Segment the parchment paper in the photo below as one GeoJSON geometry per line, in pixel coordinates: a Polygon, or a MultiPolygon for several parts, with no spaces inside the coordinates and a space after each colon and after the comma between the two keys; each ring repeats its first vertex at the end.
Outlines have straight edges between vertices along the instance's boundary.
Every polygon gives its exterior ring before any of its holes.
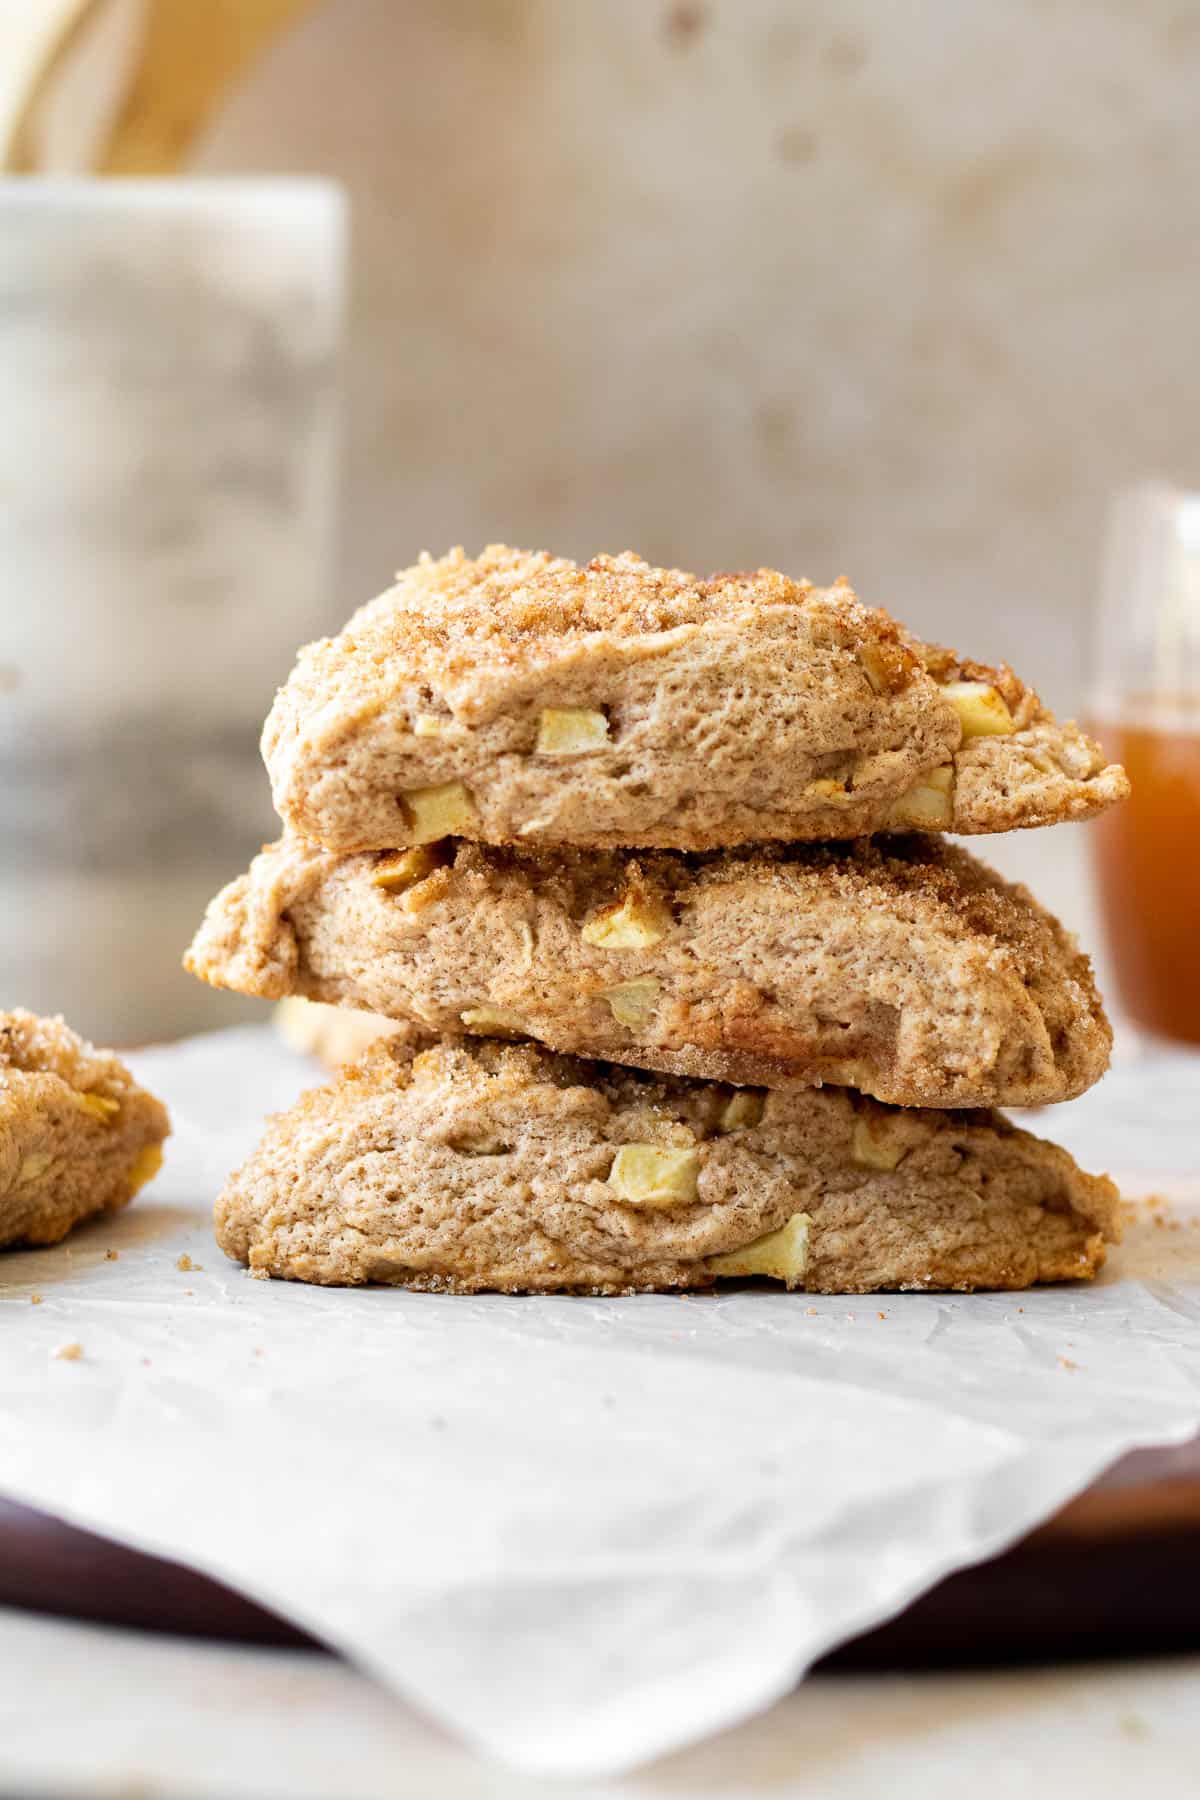
{"type": "Polygon", "coordinates": [[[531,1771],[588,1774],[619,1770],[764,1708],[832,1645],[894,1612],[949,1571],[986,1556],[1028,1530],[1130,1447],[1182,1441],[1200,1427],[1200,1183],[1193,1169],[1200,1085],[1190,1058],[1118,1067],[1093,1094],[1036,1120],[1088,1165],[1126,1174],[1130,1193],[1156,1189],[1170,1204],[1143,1207],[1097,1285],[1014,1295],[822,1298],[746,1288],[711,1297],[472,1299],[255,1282],[224,1258],[210,1236],[208,1210],[225,1173],[253,1146],[266,1111],[286,1104],[319,1073],[258,1028],[216,1034],[131,1058],[140,1077],[170,1104],[176,1127],[163,1174],[122,1217],[82,1230],[60,1249],[0,1257],[0,1488],[11,1497],[206,1570],[299,1621],[487,1751],[531,1771]],[[83,1345],[79,1361],[52,1355],[65,1340],[83,1345]]]}

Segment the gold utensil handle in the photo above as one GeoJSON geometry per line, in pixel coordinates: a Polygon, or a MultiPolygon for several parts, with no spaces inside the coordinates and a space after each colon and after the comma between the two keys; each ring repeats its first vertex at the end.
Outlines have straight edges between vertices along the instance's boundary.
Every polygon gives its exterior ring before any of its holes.
{"type": "MultiPolygon", "coordinates": [[[[143,20],[136,53],[125,75],[121,99],[92,157],[94,173],[127,175],[165,174],[178,168],[229,86],[284,28],[315,4],[315,0],[143,0],[143,20]]],[[[35,59],[7,120],[0,119],[0,165],[8,173],[37,172],[37,120],[63,68],[102,12],[106,0],[65,0],[58,8],[58,17],[35,45],[35,59]]]]}

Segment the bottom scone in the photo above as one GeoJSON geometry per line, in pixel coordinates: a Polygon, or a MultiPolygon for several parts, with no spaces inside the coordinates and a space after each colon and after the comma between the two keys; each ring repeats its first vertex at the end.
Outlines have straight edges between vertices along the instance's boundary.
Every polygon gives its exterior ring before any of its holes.
{"type": "Polygon", "coordinates": [[[46,1019],[24,1011],[0,1012],[0,1246],[54,1244],[84,1218],[124,1206],[157,1171],[162,1161],[161,1145],[171,1129],[165,1106],[136,1083],[123,1063],[112,1052],[94,1049],[58,1018],[46,1019]]]}
{"type": "Polygon", "coordinates": [[[754,1090],[659,1076],[553,1054],[534,1046],[481,1041],[427,1047],[384,1041],[332,1083],[271,1120],[259,1149],[229,1181],[215,1208],[217,1241],[256,1273],[326,1284],[388,1283],[446,1292],[573,1290],[594,1293],[708,1287],[721,1277],[764,1275],[813,1292],[863,1292],[886,1289],[1008,1289],[1093,1275],[1117,1233],[1118,1194],[1110,1180],[1083,1174],[1064,1151],[1014,1127],[996,1113],[894,1109],[839,1088],[754,1090]]]}

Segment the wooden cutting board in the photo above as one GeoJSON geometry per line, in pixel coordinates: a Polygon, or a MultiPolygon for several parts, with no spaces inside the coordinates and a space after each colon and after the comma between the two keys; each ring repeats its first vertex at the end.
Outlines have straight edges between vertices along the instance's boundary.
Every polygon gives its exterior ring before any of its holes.
{"type": "MultiPolygon", "coordinates": [[[[1004,1556],[948,1578],[896,1619],[840,1648],[822,1668],[883,1670],[993,1665],[1200,1649],[1200,1438],[1182,1449],[1135,1453],[1116,1466],[1100,1482],[1004,1556]]],[[[26,1508],[0,1501],[0,1604],[112,1625],[242,1643],[324,1650],[304,1632],[222,1585],[175,1563],[144,1555],[26,1508]]]]}

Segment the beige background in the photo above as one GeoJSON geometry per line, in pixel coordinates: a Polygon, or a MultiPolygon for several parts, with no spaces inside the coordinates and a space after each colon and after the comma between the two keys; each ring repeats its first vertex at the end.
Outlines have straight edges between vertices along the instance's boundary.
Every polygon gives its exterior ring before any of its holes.
{"type": "MultiPolygon", "coordinates": [[[[825,581],[841,573],[919,630],[984,658],[1011,660],[1065,714],[1086,703],[1089,621],[1110,494],[1149,473],[1200,486],[1200,362],[1193,343],[1200,285],[1200,5],[1182,0],[323,0],[236,87],[187,162],[194,174],[315,173],[344,182],[352,205],[352,298],[341,544],[327,595],[257,584],[240,604],[281,649],[253,666],[258,700],[243,709],[247,745],[296,641],[340,620],[421,549],[500,538],[586,554],[625,547],[702,570],[770,563],[825,581]]],[[[176,957],[216,880],[166,866],[174,896],[157,908],[155,948],[131,989],[123,944],[142,937],[122,896],[89,885],[88,931],[68,932],[73,961],[55,947],[79,908],[77,871],[19,870],[21,930],[9,934],[14,993],[111,1038],[232,1020],[242,1005],[179,976],[176,957]],[[30,935],[53,951],[37,981],[30,935]]],[[[1100,952],[1083,827],[988,840],[976,850],[1036,893],[1100,952]]],[[[81,167],[124,49],[135,43],[146,0],[107,0],[103,33],[47,125],[47,167],[81,167]]],[[[253,754],[245,842],[211,851],[231,875],[274,825],[253,754]]],[[[186,663],[197,690],[226,693],[229,633],[211,630],[212,665],[186,663]]],[[[148,624],[182,596],[165,588],[138,598],[148,624]]],[[[23,0],[0,0],[0,26],[23,16],[23,0]]],[[[135,533],[154,510],[149,489],[137,495],[135,533]]],[[[186,441],[204,422],[175,409],[186,441]]]]}
{"type": "Polygon", "coordinates": [[[1200,7],[1177,0],[710,0],[326,0],[235,93],[192,164],[203,171],[312,170],[344,179],[354,205],[354,299],[345,544],[336,612],[372,591],[420,548],[501,537],[583,553],[624,546],[700,569],[769,562],[825,580],[839,573],[928,633],[1018,664],[1068,710],[1077,705],[1105,504],[1116,485],[1151,471],[1200,484],[1200,369],[1195,328],[1200,286],[1200,7]]]}

